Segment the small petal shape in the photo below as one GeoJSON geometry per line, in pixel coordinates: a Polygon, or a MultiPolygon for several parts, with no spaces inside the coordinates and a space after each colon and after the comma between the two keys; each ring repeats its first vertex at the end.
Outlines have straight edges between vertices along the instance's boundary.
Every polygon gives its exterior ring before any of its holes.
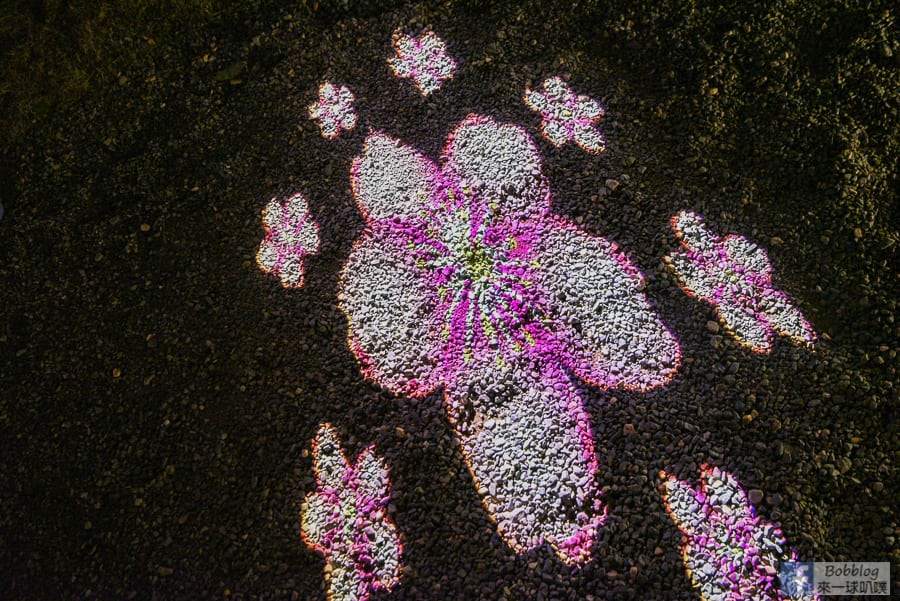
{"type": "Polygon", "coordinates": [[[333,503],[329,495],[314,492],[307,495],[305,502],[307,507],[302,515],[301,530],[305,542],[309,546],[323,553],[330,549],[329,535],[333,503]]]}
{"type": "Polygon", "coordinates": [[[701,485],[695,489],[687,483],[663,473],[662,495],[668,512],[683,535],[683,562],[692,582],[704,601],[732,600],[737,601],[787,601],[791,599],[806,601],[817,601],[816,595],[789,596],[785,587],[776,585],[774,576],[782,562],[796,561],[796,554],[789,549],[779,528],[757,516],[742,487],[733,475],[717,467],[703,466],[700,477],[701,485]]]}
{"type": "Polygon", "coordinates": [[[314,464],[319,491],[307,495],[301,517],[301,534],[306,544],[324,555],[327,564],[326,579],[329,600],[366,601],[375,590],[389,591],[399,580],[401,549],[396,528],[386,515],[390,494],[389,473],[383,461],[375,455],[373,447],[366,448],[352,468],[347,462],[340,447],[340,441],[332,426],[322,424],[313,442],[314,464]]]}
{"type": "Polygon", "coordinates": [[[265,272],[277,276],[286,288],[299,288],[303,286],[305,269],[304,260],[307,255],[317,253],[319,246],[318,227],[310,217],[308,203],[300,193],[282,202],[273,198],[263,210],[262,219],[266,233],[256,257],[259,267],[265,272]]]}
{"type": "Polygon", "coordinates": [[[671,225],[676,235],[687,249],[693,251],[704,254],[710,254],[716,251],[720,244],[720,240],[716,235],[706,228],[702,217],[690,211],[681,211],[671,219],[671,225]]]}
{"type": "Polygon", "coordinates": [[[603,138],[595,128],[585,125],[576,125],[574,128],[573,138],[577,144],[585,150],[591,153],[597,153],[602,152],[605,148],[605,144],[603,138]]]}
{"type": "Polygon", "coordinates": [[[368,447],[359,457],[357,461],[357,477],[359,481],[358,493],[361,497],[375,501],[382,501],[389,485],[389,474],[388,469],[381,458],[374,454],[374,447],[368,447]]]}
{"type": "Polygon", "coordinates": [[[815,334],[811,326],[799,310],[791,302],[783,292],[773,289],[766,292],[760,302],[760,309],[765,315],[768,322],[775,331],[790,337],[795,341],[802,344],[812,344],[815,339],[815,334]]]}
{"type": "MultiPolygon", "coordinates": [[[[772,329],[765,318],[761,318],[758,310],[744,303],[730,302],[719,302],[716,306],[716,311],[724,325],[738,340],[756,350],[767,352],[771,350],[773,340],[772,329]]],[[[731,297],[723,294],[721,298],[725,299],[731,297]]]]}
{"type": "Polygon", "coordinates": [[[550,141],[554,146],[559,147],[566,143],[571,138],[570,133],[566,126],[561,122],[553,120],[545,120],[542,124],[542,130],[544,137],[550,141]]]}
{"type": "Polygon", "coordinates": [[[339,88],[330,82],[324,82],[319,89],[317,101],[308,107],[309,119],[318,120],[322,136],[329,140],[335,138],[344,130],[350,130],[356,125],[357,117],[353,107],[354,97],[351,91],[345,85],[339,88]]]}
{"type": "Polygon", "coordinates": [[[716,279],[715,274],[697,266],[691,254],[675,252],[663,259],[669,267],[676,274],[685,292],[691,296],[696,296],[702,298],[711,298],[721,293],[721,283],[716,279]]]}
{"type": "Polygon", "coordinates": [[[729,260],[746,272],[757,274],[763,278],[770,278],[772,272],[772,268],[769,260],[764,250],[741,236],[730,235],[725,237],[722,242],[722,246],[727,254],[729,260]]]}
{"type": "Polygon", "coordinates": [[[393,43],[397,56],[388,60],[390,66],[397,77],[406,78],[411,78],[421,93],[426,96],[439,89],[445,80],[451,79],[456,68],[456,63],[447,53],[446,46],[442,40],[432,32],[427,32],[419,37],[412,37],[398,34],[394,36],[393,43]]]}
{"type": "Polygon", "coordinates": [[[591,153],[598,153],[605,150],[605,140],[596,125],[605,112],[598,102],[586,95],[576,95],[560,77],[552,77],[543,81],[543,91],[525,90],[524,101],[529,108],[541,114],[543,134],[551,143],[558,147],[573,139],[584,150],[591,153]]]}
{"type": "Polygon", "coordinates": [[[706,227],[701,217],[689,211],[682,211],[672,218],[672,227],[684,247],[665,258],[685,292],[713,305],[722,321],[737,340],[757,352],[769,352],[772,347],[773,332],[784,334],[796,341],[810,346],[814,344],[815,334],[808,322],[782,291],[775,289],[772,283],[772,266],[765,251],[742,236],[730,235],[722,239],[706,227]]]}

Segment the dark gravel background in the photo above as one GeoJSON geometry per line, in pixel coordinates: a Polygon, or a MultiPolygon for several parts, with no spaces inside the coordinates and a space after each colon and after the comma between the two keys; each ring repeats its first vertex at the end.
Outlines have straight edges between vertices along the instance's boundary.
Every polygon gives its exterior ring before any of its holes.
{"type": "Polygon", "coordinates": [[[436,4],[370,2],[348,9],[338,2],[314,10],[262,2],[255,18],[221,27],[188,31],[111,85],[39,123],[22,143],[1,148],[0,193],[6,212],[0,224],[0,593],[3,599],[324,599],[323,559],[300,541],[298,516],[302,499],[315,485],[308,445],[321,421],[334,423],[351,458],[373,441],[392,470],[394,521],[402,535],[404,573],[391,599],[693,599],[680,558],[679,533],[666,514],[657,488],[660,469],[694,480],[705,460],[735,472],[744,486],[765,492],[758,512],[781,525],[789,542],[808,560],[892,561],[894,590],[900,590],[898,327],[898,35],[892,9],[829,4],[810,10],[785,2],[752,3],[753,9],[631,2],[506,5],[473,1],[436,4]],[[346,321],[336,304],[338,273],[364,223],[349,192],[348,168],[370,128],[382,129],[437,158],[449,130],[471,111],[521,124],[537,137],[541,119],[520,100],[525,89],[552,75],[565,75],[575,90],[603,100],[608,151],[594,158],[570,143],[559,150],[539,140],[557,212],[621,245],[650,280],[646,292],[683,347],[684,365],[669,386],[648,393],[587,389],[610,517],[590,565],[568,569],[547,548],[516,557],[496,534],[480,503],[437,394],[417,402],[391,396],[363,380],[346,344],[346,321]],[[779,338],[771,355],[758,355],[706,326],[716,313],[680,291],[661,258],[678,245],[667,220],[680,209],[697,210],[717,233],[741,233],[769,250],[777,285],[796,302],[821,337],[814,352],[779,338]],[[324,242],[308,263],[306,287],[290,292],[257,269],[253,257],[264,234],[259,213],[271,196],[304,192],[324,242]],[[455,78],[427,99],[387,68],[392,32],[430,29],[442,36],[459,65],[455,78]],[[305,112],[325,78],[354,90],[360,124],[334,141],[324,140],[305,112]]]}

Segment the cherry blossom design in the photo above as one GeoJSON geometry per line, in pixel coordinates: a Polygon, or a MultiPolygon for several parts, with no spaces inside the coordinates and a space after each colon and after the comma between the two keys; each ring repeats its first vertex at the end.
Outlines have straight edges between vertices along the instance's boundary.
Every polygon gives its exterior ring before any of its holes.
{"type": "Polygon", "coordinates": [[[812,345],[816,337],[810,324],[784,293],[774,288],[772,281],[772,268],[765,251],[741,236],[733,235],[720,238],[706,227],[701,217],[693,212],[681,211],[671,221],[673,229],[684,247],[665,259],[676,275],[685,292],[715,306],[720,319],[739,341],[757,352],[770,352],[773,342],[773,331],[786,335],[797,342],[812,345]]]}
{"type": "Polygon", "coordinates": [[[591,153],[598,153],[605,150],[605,143],[602,135],[595,125],[605,112],[598,102],[585,95],[576,95],[560,77],[552,77],[543,81],[543,91],[525,90],[524,101],[528,107],[540,113],[543,119],[542,128],[544,136],[553,144],[558,147],[573,139],[584,150],[591,153]]]}
{"type": "Polygon", "coordinates": [[[320,86],[317,101],[308,107],[310,119],[319,120],[322,136],[328,139],[334,139],[344,130],[351,130],[356,125],[357,117],[353,105],[355,98],[351,91],[345,86],[337,87],[330,82],[325,82],[320,86]]]}
{"type": "Polygon", "coordinates": [[[796,553],[789,549],[780,528],[758,517],[743,490],[733,475],[717,467],[705,465],[701,468],[700,487],[696,489],[689,484],[663,472],[662,496],[668,512],[683,535],[683,561],[694,586],[705,601],[721,600],[738,601],[785,601],[791,599],[811,601],[819,597],[796,593],[792,598],[787,591],[796,591],[797,587],[778,586],[776,579],[781,562],[798,562],[796,553]]]}
{"type": "Polygon", "coordinates": [[[364,601],[375,590],[391,590],[399,581],[401,548],[396,528],[387,515],[390,487],[388,467],[375,455],[373,446],[366,447],[352,468],[341,450],[340,441],[332,426],[328,423],[321,425],[313,442],[314,466],[319,489],[306,497],[301,514],[301,534],[306,544],[324,555],[330,570],[325,570],[329,600],[364,601]]]}
{"type": "Polygon", "coordinates": [[[282,203],[273,198],[263,210],[262,219],[266,234],[257,254],[257,263],[263,271],[277,276],[285,288],[301,288],[304,283],[304,256],[317,253],[319,246],[318,226],[310,217],[308,204],[302,194],[296,194],[282,203]]]}
{"type": "Polygon", "coordinates": [[[447,54],[446,45],[439,37],[432,32],[428,32],[419,37],[412,37],[398,34],[394,35],[393,44],[398,57],[389,59],[389,63],[396,76],[402,78],[411,78],[422,94],[426,96],[439,89],[445,80],[452,78],[457,65],[455,61],[447,54]]]}
{"type": "Polygon", "coordinates": [[[534,142],[522,128],[471,114],[449,135],[442,168],[412,148],[380,132],[371,133],[351,169],[352,191],[368,226],[353,247],[341,275],[339,301],[349,325],[348,343],[366,376],[395,394],[423,397],[443,387],[445,405],[484,504],[504,540],[519,553],[548,542],[564,562],[581,563],[589,560],[591,545],[605,517],[595,476],[598,463],[589,421],[576,381],[642,390],[666,384],[680,362],[679,346],[642,296],[643,278],[612,242],[585,233],[550,211],[550,192],[534,142]]]}

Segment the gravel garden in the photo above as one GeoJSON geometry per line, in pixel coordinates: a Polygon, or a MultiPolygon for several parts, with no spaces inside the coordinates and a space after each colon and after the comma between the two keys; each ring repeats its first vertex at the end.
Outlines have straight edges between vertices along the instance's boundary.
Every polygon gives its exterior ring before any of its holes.
{"type": "Polygon", "coordinates": [[[729,5],[670,2],[340,2],[136,2],[134,7],[87,1],[43,3],[32,13],[20,1],[0,25],[7,61],[0,83],[0,311],[0,597],[13,600],[52,599],[459,599],[810,600],[828,597],[787,582],[788,562],[890,562],[892,590],[900,588],[900,398],[897,382],[900,212],[896,197],[900,146],[900,40],[894,7],[832,2],[813,7],[780,0],[729,5]]]}

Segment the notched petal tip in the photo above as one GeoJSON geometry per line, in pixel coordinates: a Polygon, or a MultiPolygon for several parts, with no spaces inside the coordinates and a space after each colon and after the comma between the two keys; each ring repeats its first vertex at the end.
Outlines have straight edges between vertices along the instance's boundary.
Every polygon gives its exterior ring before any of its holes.
{"type": "Polygon", "coordinates": [[[349,468],[348,462],[341,448],[340,440],[333,426],[329,423],[324,423],[320,427],[313,443],[313,453],[314,467],[317,479],[322,488],[336,490],[342,488],[344,474],[349,468]]]}
{"type": "Polygon", "coordinates": [[[354,472],[356,477],[358,493],[377,503],[385,499],[389,494],[390,483],[389,478],[389,470],[383,459],[375,454],[374,446],[369,446],[358,458],[354,472]]]}
{"type": "Polygon", "coordinates": [[[706,227],[703,217],[691,211],[683,210],[671,218],[671,225],[676,235],[681,241],[684,246],[691,250],[703,253],[713,252],[720,241],[719,237],[706,227]]]}

